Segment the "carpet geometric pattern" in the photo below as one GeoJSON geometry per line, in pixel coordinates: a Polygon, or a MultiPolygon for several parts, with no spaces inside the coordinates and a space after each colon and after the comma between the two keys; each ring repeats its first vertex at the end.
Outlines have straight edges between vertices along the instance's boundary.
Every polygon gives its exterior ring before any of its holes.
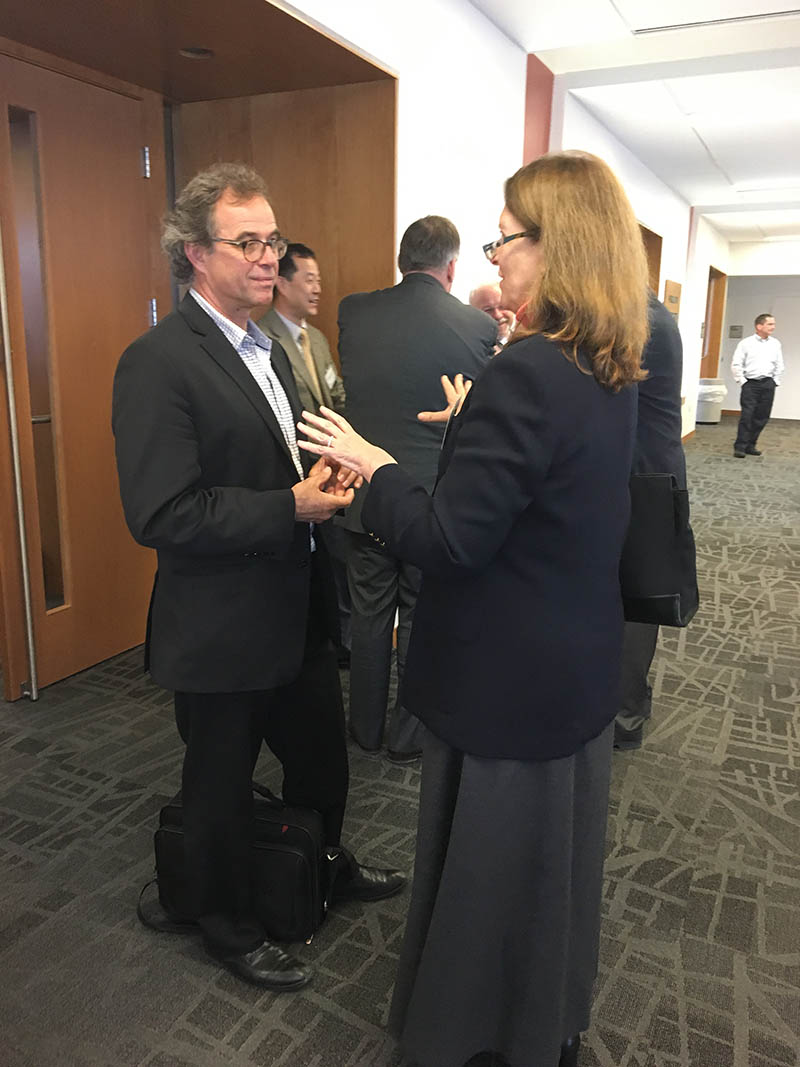
{"type": "MultiPolygon", "coordinates": [[[[592,1027],[581,1048],[580,1067],[800,1067],[800,422],[772,421],[762,435],[763,458],[733,459],[734,419],[699,428],[686,445],[702,599],[698,615],[687,630],[662,630],[653,670],[653,719],[641,751],[615,754],[607,853],[601,957],[592,1027]]],[[[0,704],[0,1062],[7,1067],[399,1067],[403,1061],[383,1031],[409,893],[370,906],[351,902],[333,911],[311,944],[297,950],[316,969],[313,983],[296,994],[279,996],[245,985],[209,961],[197,939],[147,932],[134,918],[138,890],[152,873],[152,835],[159,807],[177,790],[181,755],[169,696],[142,676],[140,650],[134,650],[45,690],[38,703],[0,704]]],[[[351,787],[344,838],[363,861],[409,867],[413,858],[419,773],[355,751],[351,751],[351,787]]],[[[278,788],[275,761],[264,755],[257,777],[278,788]]]]}

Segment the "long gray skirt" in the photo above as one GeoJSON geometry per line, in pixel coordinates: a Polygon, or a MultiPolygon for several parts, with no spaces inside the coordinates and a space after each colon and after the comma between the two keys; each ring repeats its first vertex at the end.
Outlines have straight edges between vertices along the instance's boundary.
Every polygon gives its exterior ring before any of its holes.
{"type": "Polygon", "coordinates": [[[461,1067],[485,1049],[498,1053],[513,1067],[557,1067],[563,1040],[588,1028],[593,984],[597,969],[603,865],[614,723],[570,757],[542,762],[485,759],[461,753],[429,733],[424,749],[414,885],[388,1026],[408,1059],[422,1067],[461,1067]]]}

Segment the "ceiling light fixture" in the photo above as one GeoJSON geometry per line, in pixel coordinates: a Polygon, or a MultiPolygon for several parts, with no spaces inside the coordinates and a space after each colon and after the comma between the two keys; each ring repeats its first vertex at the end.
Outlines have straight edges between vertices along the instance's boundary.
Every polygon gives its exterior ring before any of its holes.
{"type": "Polygon", "coordinates": [[[197,60],[206,60],[214,58],[214,54],[213,50],[207,48],[194,46],[190,46],[179,49],[179,54],[185,58],[197,60]]]}

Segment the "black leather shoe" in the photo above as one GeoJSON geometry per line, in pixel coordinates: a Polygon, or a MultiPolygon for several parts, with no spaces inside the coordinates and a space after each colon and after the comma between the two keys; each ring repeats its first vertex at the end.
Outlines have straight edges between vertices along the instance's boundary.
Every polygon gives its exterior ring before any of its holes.
{"type": "Polygon", "coordinates": [[[761,451],[753,447],[749,447],[745,449],[746,455],[759,456],[763,455],[761,451]]]}
{"type": "Polygon", "coordinates": [[[251,983],[279,992],[296,990],[308,984],[312,977],[312,970],[298,959],[290,955],[277,945],[266,940],[260,945],[249,953],[233,953],[218,950],[207,942],[206,949],[209,954],[235,975],[251,983]]]}
{"type": "Polygon", "coordinates": [[[375,901],[387,898],[399,892],[405,884],[406,876],[399,870],[367,867],[356,863],[353,873],[348,877],[337,880],[333,890],[333,902],[352,900],[367,901],[375,901]]]}
{"type": "Polygon", "coordinates": [[[404,752],[389,749],[386,753],[386,757],[389,762],[399,765],[404,765],[413,763],[420,759],[422,753],[422,749],[411,750],[404,752]]]}
{"type": "Polygon", "coordinates": [[[615,723],[613,746],[615,750],[627,751],[634,750],[641,748],[643,737],[643,730],[641,726],[634,730],[626,730],[615,723]]]}
{"type": "Polygon", "coordinates": [[[746,454],[744,451],[738,450],[735,449],[733,453],[734,457],[737,458],[745,458],[746,454]]]}
{"type": "Polygon", "coordinates": [[[578,1034],[568,1039],[561,1045],[561,1053],[559,1063],[559,1067],[577,1067],[578,1063],[578,1053],[580,1046],[580,1035],[578,1034]]]}

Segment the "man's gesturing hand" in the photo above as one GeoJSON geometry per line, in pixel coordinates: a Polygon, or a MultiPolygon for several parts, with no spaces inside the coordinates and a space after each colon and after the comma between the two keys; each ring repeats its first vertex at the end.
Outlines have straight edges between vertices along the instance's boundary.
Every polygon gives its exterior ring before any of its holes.
{"type": "Polygon", "coordinates": [[[291,486],[295,499],[295,520],[305,522],[322,522],[330,518],[339,509],[349,506],[354,497],[353,489],[334,493],[324,492],[332,473],[332,469],[323,458],[313,465],[306,479],[291,486]]]}

